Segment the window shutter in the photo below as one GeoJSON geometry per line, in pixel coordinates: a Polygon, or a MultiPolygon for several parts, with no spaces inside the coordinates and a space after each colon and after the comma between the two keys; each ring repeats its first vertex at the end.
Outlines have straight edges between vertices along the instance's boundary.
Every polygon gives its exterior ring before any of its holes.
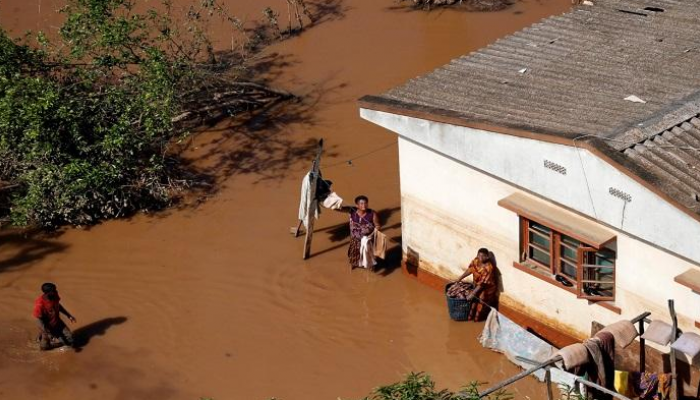
{"type": "Polygon", "coordinates": [[[577,254],[578,262],[578,298],[587,299],[593,301],[610,301],[615,299],[615,262],[613,258],[603,250],[599,250],[589,247],[580,247],[577,254]]]}

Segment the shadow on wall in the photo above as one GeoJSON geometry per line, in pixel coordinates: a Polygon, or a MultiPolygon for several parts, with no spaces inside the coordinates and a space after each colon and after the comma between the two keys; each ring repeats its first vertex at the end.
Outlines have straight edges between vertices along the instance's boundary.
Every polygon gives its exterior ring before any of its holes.
{"type": "Polygon", "coordinates": [[[102,319],[79,328],[74,331],[73,333],[76,351],[79,351],[88,344],[93,337],[98,336],[103,336],[109,328],[115,325],[119,325],[127,321],[127,317],[120,316],[118,317],[114,317],[102,319]]]}
{"type": "Polygon", "coordinates": [[[67,249],[69,245],[56,241],[55,238],[61,234],[57,233],[50,235],[36,231],[12,230],[0,231],[0,273],[21,270],[30,267],[33,263],[42,259],[52,254],[61,252],[67,249]]]}
{"type": "Polygon", "coordinates": [[[380,261],[378,265],[375,270],[376,273],[382,276],[387,276],[397,270],[401,269],[402,257],[402,250],[400,242],[400,235],[399,237],[391,238],[392,242],[389,243],[387,248],[386,255],[385,259],[380,261]]]}

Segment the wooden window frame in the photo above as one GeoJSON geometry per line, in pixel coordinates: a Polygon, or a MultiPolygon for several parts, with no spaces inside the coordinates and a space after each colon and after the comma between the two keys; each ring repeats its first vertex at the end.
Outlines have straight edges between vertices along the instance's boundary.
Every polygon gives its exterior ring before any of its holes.
{"type": "Polygon", "coordinates": [[[584,272],[587,269],[593,269],[610,268],[610,266],[603,266],[595,264],[590,264],[590,262],[587,258],[587,255],[594,257],[598,250],[592,247],[582,247],[577,250],[578,262],[581,267],[578,271],[578,278],[579,284],[577,288],[578,292],[578,297],[583,299],[596,300],[612,301],[615,297],[616,268],[614,262],[612,268],[612,281],[597,280],[585,279],[584,272]],[[612,296],[589,295],[584,292],[583,283],[601,283],[608,284],[612,283],[612,296]]]}
{"type": "Polygon", "coordinates": [[[556,275],[560,276],[570,282],[574,286],[568,289],[576,294],[578,298],[585,299],[592,301],[614,301],[615,298],[616,278],[615,258],[612,259],[613,265],[604,267],[585,263],[586,254],[593,253],[601,250],[587,244],[575,237],[559,231],[555,228],[530,219],[524,216],[520,215],[520,231],[521,235],[520,246],[520,262],[526,262],[534,266],[539,271],[551,274],[552,278],[556,275]],[[583,279],[583,271],[587,268],[613,268],[612,289],[612,296],[604,296],[590,295],[584,292],[582,282],[591,283],[598,283],[598,281],[592,282],[583,279]],[[562,259],[569,264],[573,264],[571,259],[561,255],[561,246],[564,245],[570,249],[574,250],[573,246],[566,244],[562,244],[561,236],[569,237],[579,242],[579,247],[575,249],[577,253],[576,264],[576,271],[577,277],[573,278],[563,273],[561,265],[562,259]],[[533,222],[549,229],[550,248],[546,249],[530,242],[530,223],[533,222]],[[550,256],[550,265],[546,265],[539,261],[529,257],[531,246],[540,250],[548,252],[550,256]]]}

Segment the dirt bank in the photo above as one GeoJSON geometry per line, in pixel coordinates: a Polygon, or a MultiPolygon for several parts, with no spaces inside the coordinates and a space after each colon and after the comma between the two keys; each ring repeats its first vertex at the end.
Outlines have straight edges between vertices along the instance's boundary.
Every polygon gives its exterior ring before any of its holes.
{"type": "MultiPolygon", "coordinates": [[[[311,140],[324,137],[329,147],[324,173],[347,200],[362,192],[371,198],[371,206],[380,211],[389,237],[400,237],[400,208],[396,136],[359,119],[356,101],[361,95],[380,92],[544,17],[568,9],[570,0],[525,1],[499,13],[469,13],[447,10],[428,13],[391,11],[392,0],[331,1],[322,22],[301,36],[272,47],[268,54],[277,54],[261,67],[271,83],[304,96],[304,101],[276,111],[274,120],[259,119],[246,128],[219,126],[194,140],[188,157],[200,167],[218,173],[222,184],[200,207],[112,222],[87,230],[68,230],[57,238],[29,239],[6,233],[0,235],[0,399],[197,399],[201,396],[223,399],[312,399],[361,398],[374,386],[395,381],[410,370],[431,372],[441,386],[456,388],[470,379],[494,381],[517,372],[505,358],[479,348],[475,339],[482,325],[449,322],[442,295],[391,270],[376,274],[358,270],[351,273],[346,263],[347,232],[335,226],[346,221],[343,215],[326,213],[320,221],[314,244],[315,257],[301,262],[302,240],[293,240],[287,231],[295,222],[300,178],[307,166],[311,140]],[[77,330],[87,342],[82,352],[39,354],[30,344],[35,331],[29,314],[40,283],[49,280],[57,282],[65,305],[78,319],[77,330]],[[350,166],[344,161],[359,155],[350,166]]],[[[46,27],[54,30],[56,1],[10,0],[0,4],[0,23],[12,29],[46,27]]],[[[518,398],[541,398],[541,388],[528,380],[517,386],[518,398]]],[[[244,13],[257,18],[261,2],[257,0],[232,3],[244,13]]],[[[219,46],[230,40],[222,30],[219,46]]]]}

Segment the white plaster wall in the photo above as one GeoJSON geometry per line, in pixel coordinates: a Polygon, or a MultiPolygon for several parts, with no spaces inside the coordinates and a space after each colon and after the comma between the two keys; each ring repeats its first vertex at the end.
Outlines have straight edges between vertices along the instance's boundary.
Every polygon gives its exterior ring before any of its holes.
{"type": "MultiPolygon", "coordinates": [[[[694,330],[694,319],[700,319],[700,297],[672,280],[674,276],[694,266],[685,261],[622,233],[617,235],[617,277],[615,305],[622,309],[622,316],[600,306],[590,304],[571,293],[514,268],[512,263],[518,259],[519,247],[518,216],[514,213],[497,205],[498,200],[514,193],[526,193],[517,188],[400,137],[399,144],[403,226],[402,239],[405,252],[409,247],[418,253],[424,267],[443,277],[454,278],[460,275],[479,247],[487,247],[495,253],[502,276],[504,296],[528,309],[554,318],[573,334],[584,337],[590,332],[591,322],[611,323],[623,318],[631,318],[645,311],[652,311],[654,318],[667,319],[667,298],[675,299],[682,330],[694,330]]],[[[572,218],[584,218],[572,213],[572,218]]]]}
{"type": "MultiPolygon", "coordinates": [[[[697,243],[700,236],[700,222],[693,219],[626,175],[586,150],[481,130],[450,125],[361,108],[361,117],[397,133],[402,137],[423,145],[440,153],[551,200],[634,236],[640,238],[700,264],[700,247],[697,243]],[[630,194],[633,200],[625,205],[622,200],[608,194],[610,186],[630,194]],[[563,175],[544,168],[543,164],[545,159],[566,167],[567,174],[563,175]]],[[[411,160],[402,160],[402,167],[411,160]]]]}

